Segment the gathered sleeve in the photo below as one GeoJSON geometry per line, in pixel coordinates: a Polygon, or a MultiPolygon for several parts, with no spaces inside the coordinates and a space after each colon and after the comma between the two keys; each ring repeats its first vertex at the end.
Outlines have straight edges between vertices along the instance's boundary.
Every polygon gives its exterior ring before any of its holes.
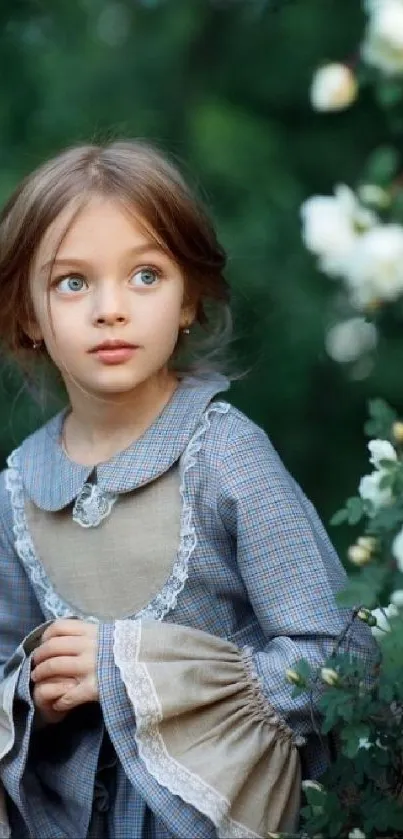
{"type": "MultiPolygon", "coordinates": [[[[351,619],[351,611],[338,607],[335,597],[346,582],[345,571],[313,506],[287,471],[265,433],[249,422],[244,435],[227,447],[220,474],[219,512],[226,530],[236,543],[237,565],[246,589],[248,598],[266,639],[263,649],[256,651],[253,658],[266,697],[297,734],[304,735],[312,732],[312,707],[308,693],[293,697],[293,687],[285,680],[285,671],[303,657],[315,668],[319,667],[332,652],[336,641],[342,636],[351,619]]],[[[372,665],[375,655],[375,645],[368,627],[360,621],[355,621],[340,646],[340,652],[348,651],[372,665]]]]}
{"type": "MultiPolygon", "coordinates": [[[[153,781],[210,821],[217,832],[213,834],[193,825],[193,835],[242,838],[265,837],[270,830],[292,832],[296,830],[299,814],[301,773],[297,738],[264,696],[255,673],[250,651],[240,651],[234,644],[205,632],[178,625],[146,621],[121,620],[115,622],[113,630],[113,653],[115,674],[111,679],[103,665],[107,659],[111,628],[104,625],[101,629],[100,648],[105,657],[100,668],[100,696],[106,723],[118,754],[128,775],[134,774],[136,786],[141,779],[133,764],[140,759],[153,781]],[[130,703],[132,715],[122,731],[123,705],[130,703]],[[116,693],[113,678],[125,686],[126,702],[116,693]]],[[[168,803],[165,798],[146,784],[142,790],[153,810],[157,812],[158,800],[165,801],[160,813],[166,822],[175,810],[175,802],[168,803]]],[[[169,825],[178,836],[178,823],[169,825]]]]}

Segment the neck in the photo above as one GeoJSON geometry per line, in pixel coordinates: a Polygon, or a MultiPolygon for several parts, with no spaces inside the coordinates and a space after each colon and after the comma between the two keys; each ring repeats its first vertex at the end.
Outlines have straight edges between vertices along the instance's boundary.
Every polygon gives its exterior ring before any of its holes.
{"type": "Polygon", "coordinates": [[[176,376],[171,371],[163,371],[157,376],[142,383],[129,393],[104,395],[97,397],[68,388],[72,408],[65,421],[63,432],[63,444],[66,452],[71,459],[83,465],[94,465],[106,461],[127,447],[144,433],[168,403],[178,384],[176,376]]]}

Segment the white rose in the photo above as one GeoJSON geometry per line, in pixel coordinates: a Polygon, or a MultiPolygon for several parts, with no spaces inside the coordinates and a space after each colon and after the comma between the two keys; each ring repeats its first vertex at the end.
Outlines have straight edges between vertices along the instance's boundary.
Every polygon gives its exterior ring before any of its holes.
{"type": "Polygon", "coordinates": [[[356,317],[335,325],[328,330],[325,340],[326,349],[329,356],[339,363],[348,363],[356,360],[363,354],[372,350],[376,347],[378,335],[376,327],[361,317],[356,317]]]}
{"type": "Polygon", "coordinates": [[[380,462],[383,460],[397,461],[397,455],[395,450],[389,441],[378,439],[373,439],[368,444],[368,448],[370,452],[370,463],[374,465],[377,469],[381,469],[380,462]]]}
{"type": "Polygon", "coordinates": [[[337,276],[343,273],[345,264],[356,244],[360,232],[369,229],[377,223],[377,218],[373,212],[362,207],[353,192],[345,185],[340,185],[335,188],[335,196],[314,196],[306,200],[301,207],[301,213],[303,226],[302,235],[305,246],[319,258],[319,263],[322,270],[331,276],[337,276]]]}
{"type": "Polygon", "coordinates": [[[397,616],[399,612],[395,604],[390,603],[386,608],[377,608],[371,611],[372,615],[376,618],[377,622],[376,626],[371,627],[371,631],[374,637],[382,637],[384,633],[390,631],[389,619],[397,616]]]}
{"type": "Polygon", "coordinates": [[[358,493],[363,500],[369,500],[372,504],[374,513],[380,508],[392,502],[392,494],[390,488],[380,488],[380,483],[385,474],[387,474],[386,471],[381,469],[361,478],[358,489],[358,493]]]}
{"type": "Polygon", "coordinates": [[[366,836],[363,831],[362,831],[358,828],[354,828],[353,830],[349,832],[348,837],[348,839],[366,839],[366,836]]]}
{"type": "Polygon", "coordinates": [[[369,563],[372,559],[372,555],[371,551],[364,547],[356,544],[349,547],[347,553],[348,558],[350,562],[358,567],[361,567],[369,563]]]}
{"type": "Polygon", "coordinates": [[[352,302],[359,307],[364,307],[379,300],[392,301],[398,298],[403,292],[403,227],[397,224],[377,225],[356,238],[355,247],[351,249],[344,271],[346,281],[351,293],[352,302]]]}
{"type": "Polygon", "coordinates": [[[347,107],[355,100],[358,88],[356,79],[354,75],[346,65],[338,63],[332,63],[319,68],[314,75],[312,82],[310,94],[311,102],[314,109],[318,111],[337,111],[347,107]]]}
{"type": "Polygon", "coordinates": [[[394,591],[393,591],[390,597],[390,601],[398,608],[403,607],[403,589],[399,589],[394,591]]]}
{"type": "Polygon", "coordinates": [[[400,571],[403,571],[403,527],[393,540],[392,547],[392,553],[395,559],[396,559],[397,565],[400,571]]]}
{"type": "Polygon", "coordinates": [[[370,17],[362,47],[363,60],[390,75],[403,73],[403,0],[379,0],[367,4],[370,17]]]}

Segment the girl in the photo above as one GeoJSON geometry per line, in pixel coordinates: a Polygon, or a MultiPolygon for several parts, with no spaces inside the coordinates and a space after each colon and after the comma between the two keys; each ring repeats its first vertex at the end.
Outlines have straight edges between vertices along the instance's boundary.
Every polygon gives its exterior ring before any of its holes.
{"type": "MultiPolygon", "coordinates": [[[[1,479],[0,656],[2,666],[0,774],[5,791],[2,833],[13,837],[151,839],[174,837],[264,837],[270,831],[297,829],[301,772],[315,777],[327,763],[323,745],[314,732],[309,696],[294,697],[284,674],[301,656],[320,666],[349,619],[336,605],[334,597],[345,576],[314,510],[285,469],[263,431],[221,398],[229,383],[220,375],[178,373],[177,352],[197,323],[208,332],[218,323],[213,309],[226,313],[228,292],[222,273],[225,260],[208,220],[175,169],[157,151],[136,142],[75,148],[64,152],[27,178],[7,203],[0,222],[0,332],[5,348],[23,361],[36,357],[58,369],[68,394],[69,407],[27,439],[11,456],[1,479]]],[[[361,623],[349,641],[360,654],[370,656],[370,643],[361,623]]]]}

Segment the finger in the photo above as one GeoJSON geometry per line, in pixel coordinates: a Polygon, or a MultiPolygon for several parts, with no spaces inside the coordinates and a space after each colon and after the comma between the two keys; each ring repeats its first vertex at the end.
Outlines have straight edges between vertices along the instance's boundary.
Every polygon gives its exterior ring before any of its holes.
{"type": "Polygon", "coordinates": [[[89,701],[88,692],[88,688],[84,680],[70,690],[66,692],[52,704],[53,710],[60,712],[66,712],[79,705],[84,704],[89,701]]]}
{"type": "MultiPolygon", "coordinates": [[[[77,680],[72,677],[54,677],[54,678],[41,682],[41,685],[49,685],[51,684],[55,686],[55,689],[58,686],[62,686],[62,688],[67,685],[68,688],[72,688],[77,684],[77,680]]],[[[36,690],[38,686],[35,684],[34,690],[36,690]]]]}
{"type": "Polygon", "coordinates": [[[83,628],[86,624],[86,622],[76,619],[61,619],[55,621],[45,630],[42,636],[42,641],[44,641],[54,637],[66,635],[79,635],[83,634],[83,628]]]}
{"type": "Polygon", "coordinates": [[[79,654],[82,650],[82,638],[75,636],[58,636],[42,642],[40,646],[36,648],[32,655],[32,659],[35,665],[36,665],[48,658],[56,656],[73,656],[79,654]]]}
{"type": "Polygon", "coordinates": [[[65,679],[57,682],[49,681],[41,683],[35,686],[33,693],[34,702],[36,705],[40,705],[53,703],[59,699],[74,688],[76,684],[75,680],[71,679],[65,679]]]}
{"type": "Polygon", "coordinates": [[[52,679],[55,677],[67,677],[74,678],[82,676],[86,674],[88,670],[88,662],[83,658],[79,656],[72,657],[64,656],[55,657],[49,658],[39,664],[33,670],[31,674],[32,681],[36,683],[43,680],[52,679]]]}

